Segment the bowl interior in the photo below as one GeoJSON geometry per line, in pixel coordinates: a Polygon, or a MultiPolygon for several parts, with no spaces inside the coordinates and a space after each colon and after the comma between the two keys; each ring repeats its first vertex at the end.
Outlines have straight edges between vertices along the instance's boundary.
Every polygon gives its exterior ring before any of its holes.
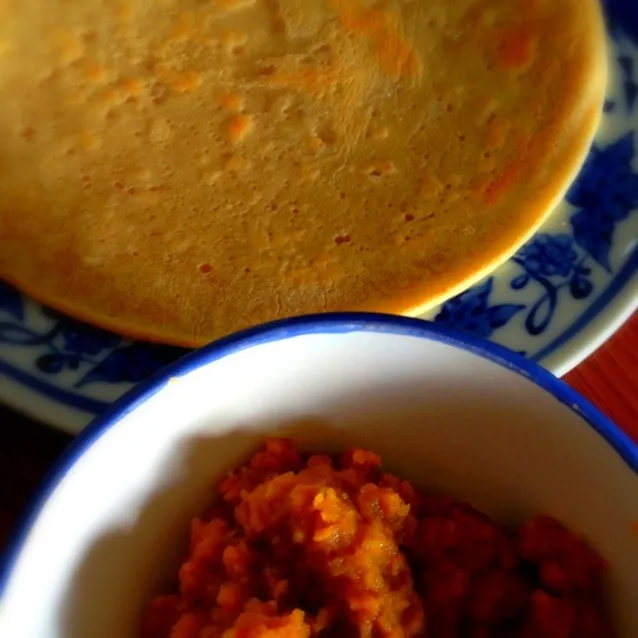
{"type": "Polygon", "coordinates": [[[523,376],[499,364],[436,339],[366,327],[349,332],[281,336],[216,359],[212,352],[207,362],[170,379],[123,414],[90,445],[66,473],[37,518],[10,575],[0,607],[1,634],[21,638],[134,637],[145,601],[168,581],[185,547],[189,520],[212,500],[214,482],[249,454],[268,434],[291,435],[306,447],[330,451],[354,444],[380,452],[388,468],[426,487],[460,496],[504,521],[516,521],[540,512],[551,514],[586,535],[611,564],[611,593],[621,638],[638,636],[638,537],[631,529],[638,517],[638,476],[613,448],[571,408],[523,376]]]}

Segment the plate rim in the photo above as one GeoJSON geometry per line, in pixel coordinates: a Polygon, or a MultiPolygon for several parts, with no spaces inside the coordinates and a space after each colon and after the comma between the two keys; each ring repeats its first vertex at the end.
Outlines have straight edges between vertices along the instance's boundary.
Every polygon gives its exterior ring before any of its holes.
{"type": "MultiPolygon", "coordinates": [[[[589,306],[584,315],[594,306],[599,306],[582,329],[573,328],[582,317],[564,331],[538,355],[527,359],[542,366],[557,377],[562,377],[592,354],[612,337],[638,310],[638,244],[623,266],[594,303],[589,306]]],[[[112,404],[63,388],[21,370],[0,358],[0,377],[5,376],[13,388],[0,383],[0,401],[15,410],[39,421],[44,425],[75,435],[87,428],[81,424],[88,418],[94,420],[112,404]]]]}
{"type": "Polygon", "coordinates": [[[613,337],[638,310],[638,243],[627,260],[595,301],[569,326],[531,359],[540,364],[558,377],[562,377],[582,363],[613,337]],[[583,326],[579,324],[588,317],[583,326]]]}

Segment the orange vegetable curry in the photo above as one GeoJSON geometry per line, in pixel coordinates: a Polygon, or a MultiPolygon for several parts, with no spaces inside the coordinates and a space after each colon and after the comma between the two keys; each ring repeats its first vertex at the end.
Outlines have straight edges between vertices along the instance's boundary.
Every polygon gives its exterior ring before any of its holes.
{"type": "Polygon", "coordinates": [[[435,638],[606,638],[612,636],[601,594],[605,562],[581,540],[555,521],[542,516],[516,530],[505,530],[472,507],[446,497],[424,495],[411,484],[383,471],[378,455],[364,450],[351,450],[337,458],[319,454],[303,455],[288,440],[272,439],[246,465],[231,473],[218,487],[220,498],[205,517],[192,520],[188,556],[179,571],[176,593],[159,596],[152,600],[143,619],[142,638],[392,638],[423,636],[435,638]]]}

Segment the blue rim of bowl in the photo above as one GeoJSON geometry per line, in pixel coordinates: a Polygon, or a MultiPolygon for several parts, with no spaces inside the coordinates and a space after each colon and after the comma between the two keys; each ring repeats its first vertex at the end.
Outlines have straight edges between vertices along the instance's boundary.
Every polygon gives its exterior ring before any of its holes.
{"type": "Polygon", "coordinates": [[[272,322],[236,333],[190,353],[156,373],[120,398],[102,415],[98,417],[79,435],[46,477],[38,490],[8,545],[0,564],[0,604],[22,549],[28,538],[31,530],[49,499],[74,465],[94,443],[127,415],[160,391],[173,378],[183,376],[203,366],[243,350],[265,344],[302,336],[328,334],[344,334],[356,332],[382,333],[420,338],[453,346],[493,362],[527,379],[546,391],[582,418],[611,446],[634,473],[638,474],[638,446],[621,429],[578,393],[539,365],[499,345],[470,334],[422,320],[375,313],[334,313],[319,315],[310,315],[272,322]]]}

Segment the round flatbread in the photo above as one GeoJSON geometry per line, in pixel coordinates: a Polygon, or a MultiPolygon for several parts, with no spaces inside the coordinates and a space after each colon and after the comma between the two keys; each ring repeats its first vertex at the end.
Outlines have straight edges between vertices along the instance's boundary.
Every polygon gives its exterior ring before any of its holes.
{"type": "Polygon", "coordinates": [[[305,313],[354,309],[416,313],[467,286],[510,255],[535,230],[563,194],[585,156],[601,113],[606,71],[603,23],[597,0],[46,0],[0,0],[0,276],[57,309],[127,335],[183,345],[198,345],[239,328],[280,317],[305,313]]]}

